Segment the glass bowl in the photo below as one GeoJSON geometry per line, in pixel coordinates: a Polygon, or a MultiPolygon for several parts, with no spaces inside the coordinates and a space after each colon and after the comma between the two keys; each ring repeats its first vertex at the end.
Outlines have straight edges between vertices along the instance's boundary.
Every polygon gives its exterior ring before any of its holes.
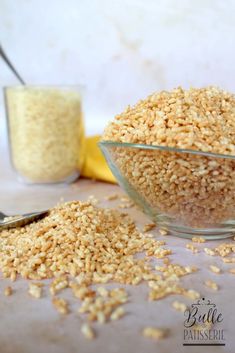
{"type": "Polygon", "coordinates": [[[194,236],[202,236],[207,239],[220,239],[232,236],[235,229],[235,156],[217,154],[184,149],[137,144],[102,141],[99,145],[108,163],[110,168],[120,185],[134,202],[162,228],[167,228],[171,234],[190,239],[194,236]]]}

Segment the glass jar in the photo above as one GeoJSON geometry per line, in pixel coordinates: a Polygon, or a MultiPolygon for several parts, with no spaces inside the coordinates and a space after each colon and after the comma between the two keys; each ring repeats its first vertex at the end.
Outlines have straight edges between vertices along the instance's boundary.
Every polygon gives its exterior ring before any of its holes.
{"type": "Polygon", "coordinates": [[[83,162],[84,156],[84,127],[81,103],[81,89],[74,87],[16,86],[14,87],[5,87],[5,102],[8,121],[8,131],[11,154],[11,161],[21,180],[30,183],[50,183],[71,182],[75,180],[79,177],[83,162]]]}

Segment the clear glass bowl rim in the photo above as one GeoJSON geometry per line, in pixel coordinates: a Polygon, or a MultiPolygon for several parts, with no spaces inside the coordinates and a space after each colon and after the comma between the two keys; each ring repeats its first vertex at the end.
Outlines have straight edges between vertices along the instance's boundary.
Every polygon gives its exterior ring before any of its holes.
{"type": "Polygon", "coordinates": [[[199,155],[204,156],[218,158],[230,159],[235,160],[235,155],[220,154],[211,152],[205,152],[197,150],[185,149],[178,148],[165,146],[155,145],[151,145],[135,143],[119,142],[111,141],[107,140],[98,142],[98,144],[102,150],[102,147],[121,147],[132,148],[150,150],[156,150],[174,152],[183,153],[187,153],[195,155],[199,155]]]}

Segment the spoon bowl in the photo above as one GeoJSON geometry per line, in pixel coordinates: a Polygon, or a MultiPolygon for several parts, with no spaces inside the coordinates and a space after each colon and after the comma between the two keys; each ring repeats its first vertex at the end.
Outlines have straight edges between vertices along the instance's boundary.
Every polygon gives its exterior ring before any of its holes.
{"type": "Polygon", "coordinates": [[[48,214],[48,210],[45,211],[35,212],[34,212],[21,215],[17,215],[9,216],[1,212],[0,213],[0,232],[2,229],[6,229],[20,227],[26,225],[44,217],[48,214]]]}

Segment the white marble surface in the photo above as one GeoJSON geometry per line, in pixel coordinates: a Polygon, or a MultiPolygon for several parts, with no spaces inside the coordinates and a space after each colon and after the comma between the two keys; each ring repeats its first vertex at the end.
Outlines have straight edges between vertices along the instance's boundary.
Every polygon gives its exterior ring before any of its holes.
{"type": "MultiPolygon", "coordinates": [[[[86,88],[86,99],[85,108],[87,128],[88,133],[101,132],[106,121],[125,107],[155,90],[168,89],[180,85],[186,87],[213,84],[235,91],[234,77],[235,73],[234,56],[234,44],[235,28],[234,24],[235,2],[231,0],[134,0],[121,1],[95,0],[90,1],[80,0],[0,0],[0,40],[26,82],[30,84],[84,84],[86,88]]],[[[0,59],[0,87],[17,83],[16,79],[0,59]]],[[[6,134],[2,124],[4,117],[2,99],[0,101],[0,139],[6,134]]]]}
{"type": "MultiPolygon", "coordinates": [[[[122,319],[114,323],[102,325],[94,325],[98,338],[93,342],[87,342],[80,333],[81,320],[76,313],[79,302],[71,297],[70,293],[66,290],[63,296],[69,300],[73,312],[65,317],[61,317],[53,308],[48,294],[39,300],[31,299],[27,293],[28,282],[24,280],[18,280],[13,284],[6,280],[0,278],[0,353],[7,353],[101,353],[177,353],[186,352],[199,353],[210,352],[217,353],[226,352],[233,353],[235,348],[234,328],[235,324],[233,303],[235,290],[234,275],[228,273],[228,269],[234,266],[230,264],[224,264],[220,258],[206,255],[203,250],[204,245],[199,245],[200,252],[194,255],[184,247],[188,241],[170,236],[160,236],[157,231],[153,231],[157,238],[166,240],[167,246],[172,249],[173,253],[170,257],[173,262],[183,265],[190,264],[198,267],[199,271],[183,278],[182,282],[186,288],[192,288],[200,292],[202,296],[208,298],[217,305],[223,316],[223,323],[219,326],[225,330],[225,347],[183,347],[183,326],[184,318],[183,313],[178,312],[171,308],[171,303],[177,299],[190,305],[193,301],[177,296],[172,296],[160,301],[152,302],[147,302],[147,288],[145,284],[134,287],[128,286],[127,290],[130,295],[130,301],[126,306],[127,315],[122,319]],[[141,332],[144,326],[167,327],[170,331],[168,338],[159,342],[155,342],[142,337],[141,332]],[[220,291],[214,291],[205,287],[202,282],[207,279],[213,279],[220,285],[220,291]],[[209,264],[216,264],[222,268],[222,275],[213,274],[209,269],[209,264]],[[15,291],[11,297],[4,297],[3,290],[10,283],[15,291]]],[[[104,196],[121,191],[118,186],[85,180],[80,180],[75,184],[67,186],[26,186],[17,182],[6,160],[0,160],[0,210],[10,213],[15,213],[48,208],[56,204],[62,196],[65,200],[85,199],[92,194],[101,200],[101,205],[105,204],[103,200],[104,196]]],[[[130,213],[141,227],[147,220],[140,211],[131,208],[130,213]]],[[[209,247],[213,247],[221,242],[210,241],[205,244],[209,247]]],[[[115,201],[107,203],[111,206],[115,205],[115,201]]],[[[157,261],[158,265],[162,263],[161,259],[157,261]]]]}

